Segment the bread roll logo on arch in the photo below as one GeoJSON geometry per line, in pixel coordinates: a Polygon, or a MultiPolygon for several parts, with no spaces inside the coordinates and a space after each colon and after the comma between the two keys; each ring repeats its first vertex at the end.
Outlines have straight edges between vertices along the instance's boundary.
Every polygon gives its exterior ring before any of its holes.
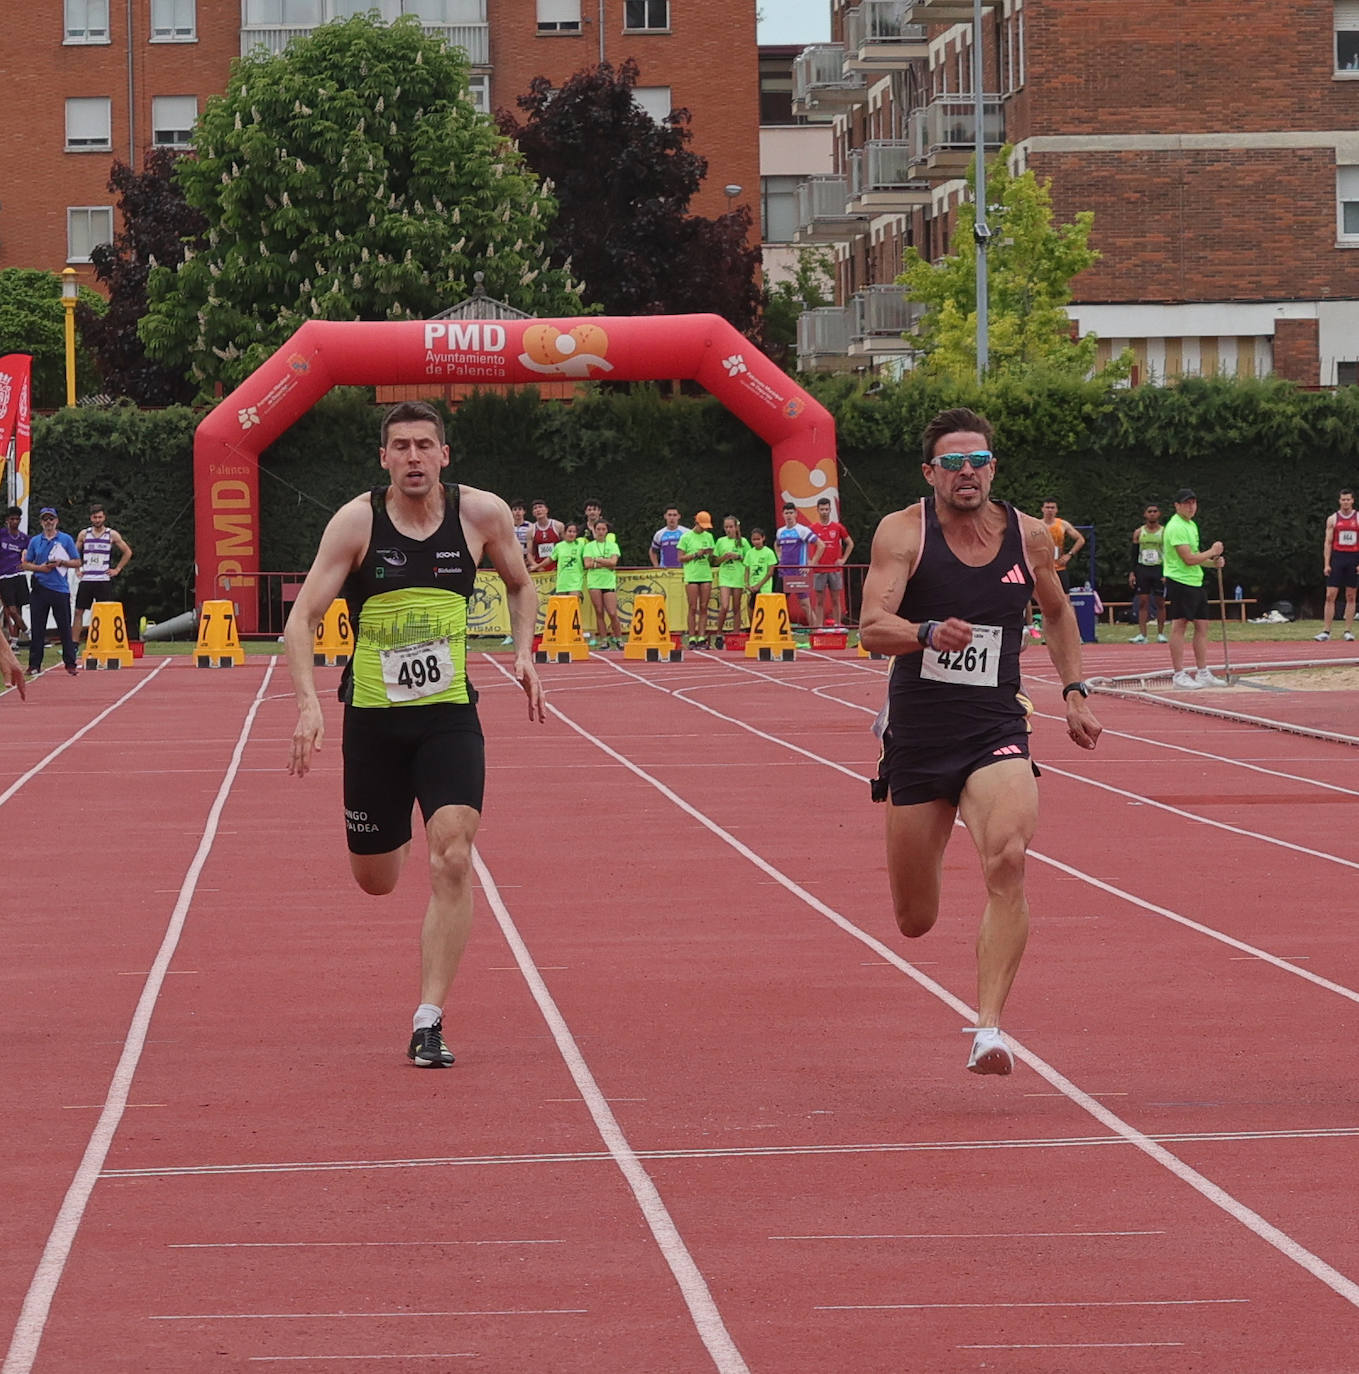
{"type": "Polygon", "coordinates": [[[613,365],[606,357],[609,345],[608,333],[597,324],[582,323],[565,332],[550,324],[533,324],[524,331],[519,362],[531,371],[546,375],[576,378],[589,378],[596,373],[613,371],[613,365]]]}
{"type": "Polygon", "coordinates": [[[799,519],[814,524],[818,518],[816,507],[819,500],[829,499],[831,503],[831,520],[839,520],[839,499],[836,462],[834,458],[824,458],[811,467],[795,458],[780,465],[777,476],[780,503],[791,502],[797,507],[799,519]]]}

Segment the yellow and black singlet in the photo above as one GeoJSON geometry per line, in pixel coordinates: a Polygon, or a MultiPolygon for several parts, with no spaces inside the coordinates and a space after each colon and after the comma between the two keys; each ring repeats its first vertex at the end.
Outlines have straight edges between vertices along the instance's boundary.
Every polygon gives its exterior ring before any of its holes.
{"type": "Polygon", "coordinates": [[[477,697],[466,676],[467,607],[475,585],[476,570],[461,523],[459,486],[444,485],[445,513],[440,527],[425,540],[414,539],[397,530],[387,511],[387,486],[370,491],[373,521],[369,543],[359,567],[347,578],[343,589],[354,634],[354,653],[341,681],[340,700],[359,709],[474,702],[477,697]]]}

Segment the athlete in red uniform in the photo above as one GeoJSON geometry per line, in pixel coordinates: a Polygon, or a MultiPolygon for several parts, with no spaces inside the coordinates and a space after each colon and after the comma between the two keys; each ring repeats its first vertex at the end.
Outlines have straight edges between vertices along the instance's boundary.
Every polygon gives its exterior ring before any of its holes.
{"type": "Polygon", "coordinates": [[[1353,642],[1355,638],[1356,591],[1359,587],[1359,512],[1355,508],[1353,490],[1346,488],[1339,492],[1339,509],[1327,519],[1323,545],[1323,557],[1326,586],[1323,630],[1314,638],[1323,642],[1330,638],[1338,589],[1343,587],[1346,592],[1346,602],[1344,640],[1353,642]]]}

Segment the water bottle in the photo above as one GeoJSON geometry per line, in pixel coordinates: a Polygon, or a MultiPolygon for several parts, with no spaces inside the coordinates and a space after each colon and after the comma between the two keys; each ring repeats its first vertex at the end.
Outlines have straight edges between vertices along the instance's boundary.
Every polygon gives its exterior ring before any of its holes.
{"type": "Polygon", "coordinates": [[[1234,599],[1240,601],[1244,599],[1244,592],[1242,584],[1237,584],[1234,590],[1234,599]]]}

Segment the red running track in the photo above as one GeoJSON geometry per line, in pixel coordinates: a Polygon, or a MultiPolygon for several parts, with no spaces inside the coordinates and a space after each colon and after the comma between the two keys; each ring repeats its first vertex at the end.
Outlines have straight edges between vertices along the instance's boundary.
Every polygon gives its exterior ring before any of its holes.
{"type": "MultiPolygon", "coordinates": [[[[1044,813],[1029,872],[1035,931],[1007,1016],[1022,1062],[1008,1081],[963,1072],[981,882],[965,835],[950,846],[941,924],[917,944],[895,936],[886,899],[879,812],[865,798],[885,665],[845,656],[766,666],[715,653],[668,666],[599,661],[547,669],[553,720],[529,728],[520,696],[488,659],[478,667],[491,761],[478,923],[447,1023],[460,1062],[449,1072],[413,1071],[404,1060],[423,884],[419,855],[393,898],[367,899],[348,882],[339,817],[337,734],[309,780],[283,772],[295,710],[280,670],[195,671],[186,663],[34,682],[28,703],[0,700],[0,819],[13,861],[3,913],[8,1050],[2,1102],[4,1371],[295,1369],[635,1371],[1353,1371],[1359,1340],[1359,1248],[1351,1217],[1358,1114],[1348,1061],[1359,991],[1351,893],[1359,860],[1359,789],[1348,748],[1118,700],[1099,703],[1108,732],[1094,757],[1067,745],[1055,686],[1032,661],[1044,813]]],[[[1119,672],[1130,650],[1090,650],[1089,671],[1119,672]]]]}

